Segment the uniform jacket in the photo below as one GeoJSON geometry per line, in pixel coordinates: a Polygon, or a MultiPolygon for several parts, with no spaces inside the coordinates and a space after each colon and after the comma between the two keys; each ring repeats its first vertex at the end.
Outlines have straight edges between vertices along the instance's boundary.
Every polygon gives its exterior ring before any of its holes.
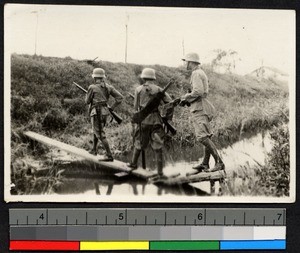
{"type": "Polygon", "coordinates": [[[99,83],[96,83],[89,86],[86,96],[85,100],[86,104],[90,104],[91,108],[91,111],[90,116],[92,116],[96,114],[95,106],[97,103],[102,105],[101,108],[101,112],[103,116],[110,114],[106,105],[110,96],[113,96],[115,100],[115,103],[111,106],[113,110],[118,104],[120,104],[123,99],[123,96],[112,86],[108,84],[103,80],[99,83]]]}
{"type": "Polygon", "coordinates": [[[203,95],[208,93],[209,92],[208,79],[205,73],[200,67],[201,66],[197,66],[192,72],[190,82],[192,90],[191,93],[189,93],[185,94],[183,98],[187,100],[191,104],[190,109],[191,112],[201,111],[205,114],[211,119],[215,113],[215,109],[213,105],[205,98],[203,98],[203,95]]]}
{"type": "MultiPolygon", "coordinates": [[[[138,86],[135,91],[134,102],[134,109],[137,111],[145,107],[149,100],[153,97],[158,93],[162,91],[163,89],[158,86],[152,81],[148,81],[142,85],[138,86]]],[[[162,124],[162,121],[160,115],[158,111],[154,111],[146,117],[142,123],[142,124],[149,125],[153,125],[162,124]]],[[[162,98],[163,103],[168,103],[172,101],[171,97],[166,93],[164,93],[164,95],[163,100],[162,98]]]]}

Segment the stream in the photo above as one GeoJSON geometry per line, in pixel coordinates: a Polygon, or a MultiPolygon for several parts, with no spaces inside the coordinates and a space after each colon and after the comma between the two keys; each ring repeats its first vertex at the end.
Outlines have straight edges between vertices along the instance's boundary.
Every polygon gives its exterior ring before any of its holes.
{"type": "MultiPolygon", "coordinates": [[[[205,196],[210,194],[210,183],[209,181],[177,186],[158,186],[154,184],[149,184],[143,180],[137,178],[127,177],[118,177],[108,172],[102,171],[98,177],[85,175],[64,178],[63,184],[56,189],[52,194],[60,194],[93,195],[110,195],[123,196],[144,195],[148,196],[165,195],[205,196]]],[[[244,166],[248,166],[250,168],[254,166],[260,166],[265,164],[266,154],[271,151],[272,143],[268,132],[264,131],[251,137],[244,138],[224,148],[218,150],[225,164],[227,174],[231,173],[244,166]]],[[[192,167],[197,165],[203,157],[203,148],[201,144],[195,147],[188,147],[184,148],[174,147],[169,150],[164,152],[165,161],[164,172],[167,175],[172,175],[178,173],[185,174],[193,171],[192,167]]],[[[84,165],[74,162],[74,158],[61,152],[61,157],[64,161],[67,159],[73,160],[73,162],[62,164],[60,169],[64,169],[69,167],[73,168],[84,165]]],[[[147,168],[151,170],[155,170],[155,158],[153,151],[149,150],[146,155],[147,161],[147,168]]],[[[210,167],[215,166],[212,156],[210,162],[210,167]]],[[[126,157],[120,159],[127,162],[131,154],[126,157]]]]}

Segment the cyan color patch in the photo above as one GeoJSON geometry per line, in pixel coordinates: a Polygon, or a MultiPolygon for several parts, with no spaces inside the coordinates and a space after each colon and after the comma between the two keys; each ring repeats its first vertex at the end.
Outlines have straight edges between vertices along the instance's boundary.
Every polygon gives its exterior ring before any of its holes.
{"type": "Polygon", "coordinates": [[[268,250],[273,250],[286,249],[286,241],[284,240],[275,240],[265,241],[261,241],[257,240],[259,241],[221,241],[220,244],[220,250],[268,250]]]}

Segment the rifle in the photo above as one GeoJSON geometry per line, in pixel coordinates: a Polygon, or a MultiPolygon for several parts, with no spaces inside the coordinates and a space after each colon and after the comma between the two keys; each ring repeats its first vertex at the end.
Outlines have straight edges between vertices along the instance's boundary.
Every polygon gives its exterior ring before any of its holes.
{"type": "MultiPolygon", "coordinates": [[[[169,122],[167,118],[163,117],[160,118],[162,119],[163,123],[167,129],[167,131],[171,133],[173,135],[175,135],[177,133],[177,129],[172,125],[169,122]]],[[[171,103],[175,104],[173,105],[174,107],[178,105],[180,101],[180,99],[176,99],[170,102],[171,103]]],[[[131,98],[134,98],[134,95],[130,93],[128,93],[131,98]]]]}
{"type": "Polygon", "coordinates": [[[140,123],[153,111],[158,108],[159,104],[163,97],[165,92],[170,86],[170,85],[174,83],[174,81],[173,79],[169,81],[169,82],[164,88],[161,92],[160,92],[148,102],[146,106],[139,111],[134,114],[132,118],[132,122],[135,123],[140,123]]]}
{"type": "MultiPolygon", "coordinates": [[[[112,108],[107,105],[107,107],[113,119],[119,124],[121,124],[121,123],[123,119],[115,112],[114,111],[112,108]]],[[[77,87],[78,88],[82,91],[86,93],[87,93],[87,90],[85,89],[75,82],[72,83],[75,84],[77,87]]]]}

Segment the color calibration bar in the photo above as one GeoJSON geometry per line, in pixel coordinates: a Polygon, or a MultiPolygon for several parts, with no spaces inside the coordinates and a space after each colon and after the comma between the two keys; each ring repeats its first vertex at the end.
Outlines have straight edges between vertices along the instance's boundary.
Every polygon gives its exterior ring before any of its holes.
{"type": "Polygon", "coordinates": [[[156,250],[231,250],[282,250],[286,248],[286,240],[260,240],[258,241],[252,240],[250,241],[108,241],[94,242],[90,241],[86,242],[72,241],[10,241],[10,250],[29,250],[33,251],[36,250],[43,251],[52,250],[59,251],[63,250],[72,251],[84,251],[88,250],[92,251],[99,250],[149,250],[147,251],[156,250]]]}
{"type": "Polygon", "coordinates": [[[213,250],[217,251],[230,250],[285,250],[286,243],[285,209],[184,209],[179,209],[10,209],[10,250],[45,251],[43,250],[64,251],[129,250],[148,251],[171,250],[213,250]]]}

